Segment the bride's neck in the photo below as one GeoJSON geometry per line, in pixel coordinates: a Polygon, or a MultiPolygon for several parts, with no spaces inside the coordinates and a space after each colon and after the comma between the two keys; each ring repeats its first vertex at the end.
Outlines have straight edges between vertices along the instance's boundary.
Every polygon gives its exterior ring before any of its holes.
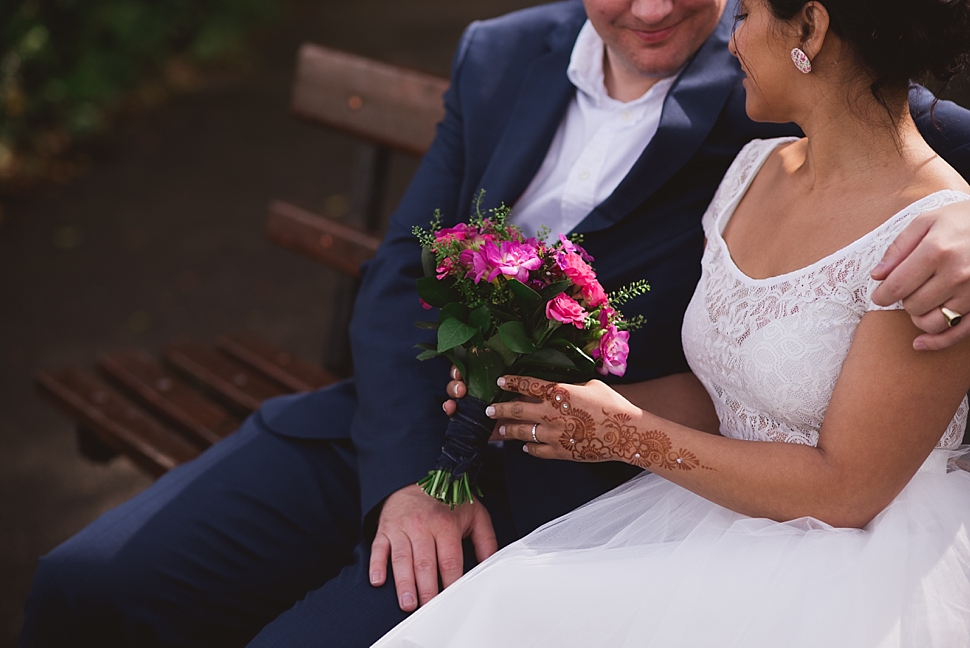
{"type": "Polygon", "coordinates": [[[830,93],[821,93],[823,98],[795,120],[806,135],[805,156],[798,168],[791,170],[811,187],[823,187],[835,183],[845,183],[855,177],[864,177],[870,182],[879,175],[891,174],[893,170],[902,171],[925,160],[928,152],[932,153],[920,134],[909,112],[908,94],[900,93],[883,106],[870,93],[853,100],[847,100],[843,92],[836,88],[830,93]]]}

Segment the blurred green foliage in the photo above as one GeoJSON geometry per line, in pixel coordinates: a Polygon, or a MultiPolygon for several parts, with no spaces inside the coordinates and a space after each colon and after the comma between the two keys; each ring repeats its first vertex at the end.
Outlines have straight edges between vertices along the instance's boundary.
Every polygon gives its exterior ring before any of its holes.
{"type": "Polygon", "coordinates": [[[122,107],[133,91],[148,79],[168,79],[170,85],[178,85],[179,69],[183,78],[191,73],[192,64],[205,64],[241,54],[248,35],[253,29],[278,17],[279,9],[275,0],[0,0],[0,180],[24,172],[24,163],[61,152],[73,141],[103,129],[110,114],[122,107]]]}

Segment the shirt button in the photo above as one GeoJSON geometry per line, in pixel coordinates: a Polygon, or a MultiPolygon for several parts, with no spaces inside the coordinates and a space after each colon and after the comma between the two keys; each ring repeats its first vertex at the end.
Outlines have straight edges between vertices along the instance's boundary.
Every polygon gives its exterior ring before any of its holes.
{"type": "Polygon", "coordinates": [[[587,171],[585,170],[581,172],[580,171],[579,178],[582,180],[588,180],[591,174],[587,171]]]}

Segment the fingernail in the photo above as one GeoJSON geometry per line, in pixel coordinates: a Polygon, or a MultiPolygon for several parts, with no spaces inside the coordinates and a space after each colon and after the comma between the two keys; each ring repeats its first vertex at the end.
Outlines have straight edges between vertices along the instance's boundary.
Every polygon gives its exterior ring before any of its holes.
{"type": "Polygon", "coordinates": [[[927,350],[927,346],[926,346],[925,342],[917,338],[914,342],[914,349],[919,351],[923,351],[927,350]]]}
{"type": "Polygon", "coordinates": [[[487,416],[492,417],[495,415],[495,408],[491,405],[486,408],[485,412],[487,416]]]}
{"type": "Polygon", "coordinates": [[[377,572],[372,572],[370,575],[370,580],[371,584],[375,585],[379,583],[380,581],[380,574],[377,572]]]}
{"type": "Polygon", "coordinates": [[[499,433],[501,436],[505,436],[506,434],[506,427],[507,426],[503,425],[499,427],[499,433]]]}
{"type": "Polygon", "coordinates": [[[528,445],[523,445],[522,449],[523,451],[524,452],[528,454],[529,452],[528,445]]]}
{"type": "Polygon", "coordinates": [[[409,593],[405,593],[401,599],[401,606],[406,608],[413,606],[414,602],[413,596],[409,593]]]}
{"type": "Polygon", "coordinates": [[[457,397],[458,397],[458,393],[459,389],[457,383],[453,388],[454,395],[457,397]]]}
{"type": "Polygon", "coordinates": [[[500,377],[497,379],[497,383],[500,387],[504,387],[506,383],[506,379],[504,377],[500,377]]]}
{"type": "Polygon", "coordinates": [[[447,412],[447,410],[446,403],[443,403],[442,405],[442,409],[446,414],[447,412]]]}

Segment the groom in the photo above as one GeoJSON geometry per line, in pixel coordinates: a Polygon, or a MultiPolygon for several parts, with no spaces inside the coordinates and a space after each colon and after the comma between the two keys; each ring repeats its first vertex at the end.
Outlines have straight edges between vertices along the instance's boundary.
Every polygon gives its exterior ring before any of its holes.
{"type": "MultiPolygon", "coordinates": [[[[486,206],[514,204],[518,222],[531,231],[544,224],[581,233],[607,289],[646,277],[654,291],[623,308],[631,315],[644,314],[648,324],[630,339],[629,382],[686,372],[679,336],[681,318],[698,277],[702,244],[700,217],[735,153],[752,138],[790,134],[791,127],[753,124],[745,117],[741,73],[726,47],[733,21],[725,0],[585,0],[538,7],[470,26],[458,46],[444,120],[393,220],[377,258],[366,264],[351,331],[356,378],[321,391],[271,400],[234,434],[195,461],[173,470],[136,498],[106,514],[40,561],[20,646],[108,646],[141,645],[366,646],[460,575],[469,563],[628,479],[635,471],[627,465],[542,462],[527,456],[511,441],[487,458],[481,502],[449,511],[413,486],[435,464],[446,420],[438,404],[448,367],[438,362],[416,363],[414,345],[428,337],[410,323],[425,318],[413,286],[422,269],[412,225],[427,225],[435,208],[441,208],[445,227],[466,216],[477,192],[484,187],[486,206]]],[[[932,257],[940,261],[893,276],[898,290],[932,273],[946,285],[921,289],[918,300],[937,300],[916,315],[969,298],[945,277],[970,266],[961,255],[941,254],[933,241],[963,230],[964,213],[941,216],[911,260],[932,257]]],[[[914,111],[924,136],[965,175],[970,175],[970,114],[941,102],[934,113],[943,130],[931,126],[926,93],[913,94],[914,111]]],[[[924,316],[928,329],[938,329],[934,313],[924,316]]]]}

